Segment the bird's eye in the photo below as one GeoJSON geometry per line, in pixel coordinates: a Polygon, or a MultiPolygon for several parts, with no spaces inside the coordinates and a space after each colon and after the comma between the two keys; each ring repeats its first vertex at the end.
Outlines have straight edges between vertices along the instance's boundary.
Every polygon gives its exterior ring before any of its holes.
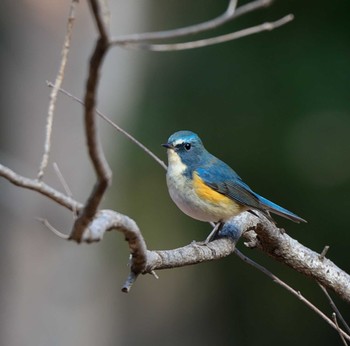
{"type": "Polygon", "coordinates": [[[188,151],[191,149],[191,144],[189,143],[185,143],[184,146],[185,150],[188,151]]]}

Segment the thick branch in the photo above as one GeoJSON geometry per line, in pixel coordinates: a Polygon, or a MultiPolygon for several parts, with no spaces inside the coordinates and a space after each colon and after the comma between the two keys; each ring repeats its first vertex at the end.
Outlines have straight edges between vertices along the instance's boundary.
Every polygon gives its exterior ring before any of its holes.
{"type": "Polygon", "coordinates": [[[304,246],[280,229],[263,218],[258,219],[252,215],[246,215],[246,228],[253,230],[242,234],[248,241],[247,246],[256,247],[266,253],[273,258],[289,266],[295,270],[309,277],[314,279],[325,287],[332,290],[340,296],[344,301],[350,302],[350,275],[339,268],[333,262],[317,253],[304,246]]]}
{"type": "Polygon", "coordinates": [[[138,226],[137,225],[134,220],[125,215],[116,212],[112,210],[101,210],[96,215],[96,216],[87,229],[83,234],[81,241],[88,242],[88,243],[101,240],[105,232],[114,229],[123,233],[127,242],[128,242],[131,255],[131,271],[135,276],[145,271],[147,259],[147,249],[146,244],[138,226]]]}
{"type": "Polygon", "coordinates": [[[236,228],[234,220],[225,224],[219,239],[217,239],[208,243],[200,242],[194,242],[186,246],[177,249],[157,251],[148,251],[146,272],[150,272],[154,270],[168,269],[196,264],[220,259],[228,256],[234,252],[236,244],[242,231],[236,228]]]}

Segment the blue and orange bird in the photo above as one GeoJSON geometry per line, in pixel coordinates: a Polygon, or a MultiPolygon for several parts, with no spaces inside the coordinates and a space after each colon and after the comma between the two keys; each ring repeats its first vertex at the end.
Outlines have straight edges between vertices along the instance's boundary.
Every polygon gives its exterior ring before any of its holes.
{"type": "MultiPolygon", "coordinates": [[[[169,193],[172,199],[182,212],[197,220],[217,223],[215,236],[223,224],[229,219],[245,211],[249,211],[255,215],[254,210],[259,211],[270,220],[274,222],[269,213],[274,213],[297,223],[306,221],[300,217],[257,194],[240,178],[236,172],[225,163],[214,156],[207,151],[198,135],[190,131],[178,131],[170,136],[167,143],[162,145],[167,148],[168,162],[168,168],[166,177],[169,193]]],[[[206,241],[213,239],[211,234],[206,241]]]]}

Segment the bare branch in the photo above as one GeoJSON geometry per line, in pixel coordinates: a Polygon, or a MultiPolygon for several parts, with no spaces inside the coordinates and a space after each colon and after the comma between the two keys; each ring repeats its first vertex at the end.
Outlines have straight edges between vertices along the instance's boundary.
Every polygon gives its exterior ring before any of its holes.
{"type": "Polygon", "coordinates": [[[36,180],[27,178],[20,175],[16,173],[10,169],[0,164],[0,176],[5,178],[13,184],[17,186],[35,191],[47,197],[60,205],[61,205],[72,211],[79,210],[84,206],[70,197],[54,189],[48,185],[41,181],[36,180]]]}
{"type": "Polygon", "coordinates": [[[347,333],[340,329],[338,325],[329,318],[321,311],[301,294],[300,292],[295,290],[264,267],[257,263],[241,253],[237,248],[235,251],[236,255],[245,262],[249,264],[262,272],[266,275],[276,283],[284,288],[293,295],[305,304],[323,319],[333,328],[339,333],[342,338],[345,338],[350,341],[350,337],[347,333]]]}
{"type": "Polygon", "coordinates": [[[340,328],[337,321],[336,313],[333,313],[332,316],[332,318],[337,328],[337,330],[342,341],[345,346],[349,346],[348,345],[340,328]]]}
{"type": "Polygon", "coordinates": [[[97,41],[92,55],[90,60],[88,77],[87,81],[84,101],[85,105],[85,113],[84,117],[85,133],[89,155],[94,167],[97,177],[97,181],[86,203],[82,212],[76,220],[72,230],[71,239],[81,239],[84,231],[92,220],[111,181],[112,173],[104,154],[98,134],[96,117],[95,114],[97,91],[100,75],[100,71],[104,57],[109,48],[107,31],[105,25],[100,9],[99,0],[90,0],[90,4],[92,9],[92,13],[97,25],[100,35],[97,41]]]}
{"type": "Polygon", "coordinates": [[[103,41],[108,41],[108,32],[107,28],[109,19],[109,12],[107,8],[107,3],[103,0],[90,0],[89,3],[93,17],[95,21],[100,37],[103,41]]]}
{"type": "MultiPolygon", "coordinates": [[[[135,221],[127,216],[111,210],[101,210],[95,216],[92,222],[80,234],[73,232],[68,236],[65,235],[53,228],[51,224],[46,220],[41,218],[36,218],[50,230],[61,238],[70,240],[74,240],[79,243],[82,242],[90,243],[98,241],[102,239],[105,232],[115,229],[123,233],[129,245],[130,252],[132,256],[131,267],[131,273],[136,278],[141,273],[145,272],[147,257],[147,247],[142,235],[135,221]]],[[[84,207],[82,204],[52,188],[41,181],[27,178],[19,175],[8,168],[0,164],[0,176],[6,179],[13,184],[17,186],[35,191],[45,196],[72,211],[79,210],[84,207]]]]}
{"type": "Polygon", "coordinates": [[[202,263],[223,258],[233,253],[236,244],[235,240],[229,237],[220,238],[209,243],[201,242],[195,242],[180,248],[169,250],[148,251],[146,272],[150,272],[154,270],[169,269],[202,263]]]}
{"type": "Polygon", "coordinates": [[[350,275],[343,271],[327,258],[319,259],[319,254],[304,246],[264,218],[263,217],[257,218],[252,215],[246,215],[246,227],[255,230],[246,232],[242,235],[248,240],[247,246],[252,247],[256,247],[275,259],[289,266],[295,270],[309,277],[314,279],[325,287],[332,290],[340,296],[344,301],[350,302],[350,275]]]}
{"type": "Polygon", "coordinates": [[[350,334],[350,328],[349,326],[343,317],[333,300],[329,294],[325,287],[323,287],[319,282],[319,285],[322,290],[326,296],[329,301],[330,305],[340,320],[347,332],[350,334]]]}
{"type": "MultiPolygon", "coordinates": [[[[126,136],[129,140],[140,148],[147,154],[153,158],[156,162],[166,170],[167,169],[167,165],[157,156],[149,149],[129,133],[111,120],[109,117],[97,109],[95,109],[96,114],[98,115],[109,124],[119,132],[126,136]]],[[[71,98],[77,102],[84,106],[84,102],[64,89],[60,88],[59,91],[63,94],[71,98]]],[[[51,87],[54,85],[50,82],[46,82],[49,87],[51,87]]]]}
{"type": "Polygon", "coordinates": [[[64,177],[59,168],[58,164],[55,161],[53,164],[54,169],[59,180],[64,189],[67,196],[72,197],[73,197],[72,193],[64,177]]]}
{"type": "Polygon", "coordinates": [[[130,273],[128,278],[122,289],[124,292],[128,292],[135,281],[139,274],[146,272],[146,268],[148,255],[146,244],[142,235],[135,221],[127,216],[111,210],[101,210],[96,215],[94,219],[84,231],[81,238],[73,238],[77,237],[77,233],[72,233],[69,239],[74,240],[79,243],[81,241],[89,243],[102,240],[104,233],[114,229],[123,233],[127,242],[128,242],[131,255],[131,260],[130,273]]]}
{"type": "Polygon", "coordinates": [[[141,42],[176,38],[196,34],[214,29],[240,16],[256,10],[262,8],[270,6],[273,0],[260,0],[251,2],[236,9],[236,1],[230,0],[225,12],[219,16],[211,20],[201,23],[185,27],[172,30],[132,34],[121,36],[112,40],[111,45],[124,45],[130,43],[141,43],[141,42]]]}
{"type": "Polygon", "coordinates": [[[192,49],[210,46],[211,45],[218,44],[230,41],[266,31],[270,31],[281,26],[286,24],[294,19],[294,15],[290,14],[274,22],[269,22],[245,29],[232,33],[211,38],[188,42],[183,43],[165,44],[158,44],[136,43],[127,43],[122,45],[127,48],[138,49],[161,52],[172,51],[176,51],[192,49]]]}
{"type": "Polygon", "coordinates": [[[43,178],[45,169],[46,169],[48,163],[51,146],[51,141],[53,121],[55,107],[57,99],[58,90],[62,84],[64,76],[65,69],[68,58],[71,40],[75,18],[75,10],[78,0],[72,0],[70,8],[69,13],[66,32],[64,43],[61,53],[61,61],[58,73],[51,92],[47,118],[46,125],[46,134],[44,146],[44,151],[38,173],[37,177],[39,181],[43,178]]]}
{"type": "Polygon", "coordinates": [[[70,239],[69,238],[69,235],[64,234],[59,231],[50,224],[47,219],[40,218],[36,218],[36,219],[52,232],[60,238],[66,240],[70,239]]]}
{"type": "MultiPolygon", "coordinates": [[[[60,170],[57,163],[55,162],[54,161],[53,166],[57,176],[60,181],[61,185],[62,185],[67,196],[73,198],[73,195],[69,187],[69,186],[60,170]]],[[[74,220],[77,216],[79,211],[75,210],[74,209],[73,214],[74,220]]]]}
{"type": "Polygon", "coordinates": [[[330,246],[326,245],[320,254],[319,257],[320,260],[323,260],[323,257],[324,259],[329,249],[329,247],[330,246]]]}

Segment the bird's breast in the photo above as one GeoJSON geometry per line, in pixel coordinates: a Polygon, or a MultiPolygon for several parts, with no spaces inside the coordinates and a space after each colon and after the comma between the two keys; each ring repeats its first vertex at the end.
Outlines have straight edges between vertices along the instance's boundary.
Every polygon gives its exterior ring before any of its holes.
{"type": "Polygon", "coordinates": [[[228,197],[215,191],[204,183],[195,171],[192,176],[186,173],[187,168],[180,160],[178,161],[174,158],[171,160],[169,156],[169,165],[167,175],[167,183],[170,195],[172,199],[179,208],[182,211],[189,216],[198,220],[211,222],[224,221],[238,214],[242,211],[242,207],[228,197]]]}

